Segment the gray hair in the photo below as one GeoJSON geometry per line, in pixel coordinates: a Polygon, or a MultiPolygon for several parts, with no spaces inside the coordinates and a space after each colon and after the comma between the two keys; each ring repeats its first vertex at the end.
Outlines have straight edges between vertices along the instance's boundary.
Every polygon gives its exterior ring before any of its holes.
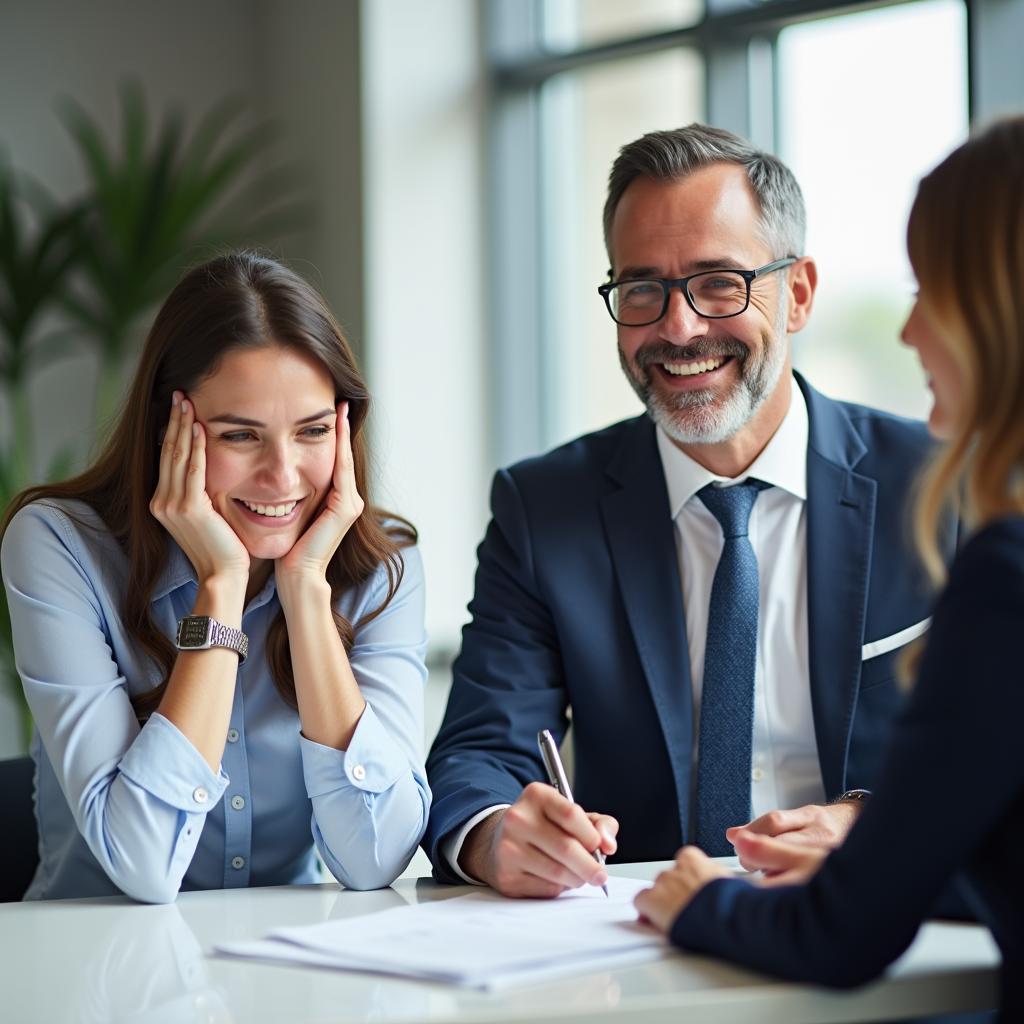
{"type": "Polygon", "coordinates": [[[611,260],[610,238],[614,215],[626,189],[638,176],[667,181],[680,179],[706,166],[717,163],[730,163],[744,167],[760,208],[760,231],[774,258],[802,255],[805,240],[806,218],[802,192],[791,170],[777,158],[756,148],[746,140],[728,131],[694,122],[683,128],[649,133],[622,147],[612,167],[603,217],[605,244],[611,260]]]}

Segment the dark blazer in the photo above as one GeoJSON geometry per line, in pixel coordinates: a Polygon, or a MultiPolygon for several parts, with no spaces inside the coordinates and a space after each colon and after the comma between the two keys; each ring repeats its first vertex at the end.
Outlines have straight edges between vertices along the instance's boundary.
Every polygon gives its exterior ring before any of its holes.
{"type": "MultiPolygon", "coordinates": [[[[513,802],[528,782],[545,778],[534,737],[542,727],[563,735],[571,708],[575,758],[574,796],[582,806],[614,815],[620,822],[618,860],[643,861],[670,858],[688,836],[693,731],[690,668],[673,524],[652,421],[646,415],[618,424],[497,473],[492,487],[492,518],[479,549],[475,590],[445,718],[426,765],[434,799],[424,845],[441,880],[457,880],[439,856],[438,843],[476,812],[492,804],[513,802]]],[[[908,494],[931,443],[923,425],[863,407],[831,401],[798,378],[809,412],[807,531],[810,683],[818,749],[827,794],[873,785],[885,739],[902,698],[894,679],[895,651],[862,662],[862,645],[891,636],[929,617],[931,602],[909,542],[908,494]]]]}
{"type": "Polygon", "coordinates": [[[898,722],[872,798],[844,843],[806,887],[763,890],[737,880],[719,880],[703,888],[673,925],[672,938],[680,946],[716,954],[782,977],[848,987],[870,980],[907,948],[940,890],[956,877],[979,918],[989,925],[1002,954],[1001,1021],[1024,1021],[1024,876],[1020,867],[1024,842],[1024,762],[1020,750],[1020,730],[1024,715],[1024,675],[1020,641],[1024,624],[1024,516],[995,522],[970,539],[957,557],[936,612],[912,698],[898,722]]]}

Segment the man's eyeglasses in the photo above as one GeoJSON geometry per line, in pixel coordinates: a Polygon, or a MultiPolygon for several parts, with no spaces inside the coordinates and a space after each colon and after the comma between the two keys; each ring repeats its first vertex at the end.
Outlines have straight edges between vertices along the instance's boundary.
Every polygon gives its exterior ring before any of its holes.
{"type": "Polygon", "coordinates": [[[786,257],[753,270],[712,270],[677,279],[633,279],[603,284],[598,289],[613,320],[620,325],[635,327],[650,325],[661,319],[667,311],[672,288],[680,288],[692,310],[703,318],[726,318],[742,314],[749,306],[751,282],[755,279],[796,263],[797,257],[786,257]]]}

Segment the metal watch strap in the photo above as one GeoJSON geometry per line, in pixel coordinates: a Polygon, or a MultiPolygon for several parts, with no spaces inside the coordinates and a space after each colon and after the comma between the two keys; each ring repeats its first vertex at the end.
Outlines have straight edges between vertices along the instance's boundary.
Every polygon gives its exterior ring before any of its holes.
{"type": "Polygon", "coordinates": [[[210,622],[210,645],[223,647],[231,649],[238,653],[240,663],[244,662],[248,653],[248,636],[240,630],[223,624],[211,617],[210,622]]]}
{"type": "Polygon", "coordinates": [[[214,647],[221,647],[235,651],[241,664],[246,659],[248,652],[248,637],[241,630],[228,626],[209,616],[185,616],[178,623],[175,644],[178,649],[186,651],[205,650],[214,647]]]}

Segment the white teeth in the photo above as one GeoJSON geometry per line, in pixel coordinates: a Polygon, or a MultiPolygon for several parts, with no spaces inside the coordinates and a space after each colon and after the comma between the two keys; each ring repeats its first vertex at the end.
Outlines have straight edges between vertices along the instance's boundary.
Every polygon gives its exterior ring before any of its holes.
{"type": "Polygon", "coordinates": [[[725,357],[690,363],[668,363],[662,364],[665,370],[669,373],[675,375],[694,375],[710,371],[719,368],[725,361],[725,357]]]}
{"type": "Polygon", "coordinates": [[[297,505],[297,501],[293,501],[285,504],[273,505],[265,505],[242,500],[243,504],[252,511],[260,515],[274,518],[287,516],[297,505]]]}

